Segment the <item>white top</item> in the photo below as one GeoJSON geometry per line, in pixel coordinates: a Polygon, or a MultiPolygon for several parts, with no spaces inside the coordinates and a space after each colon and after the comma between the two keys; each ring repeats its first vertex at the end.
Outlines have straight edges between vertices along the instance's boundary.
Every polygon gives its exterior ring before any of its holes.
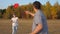
{"type": "Polygon", "coordinates": [[[17,26],[18,24],[18,17],[14,17],[10,20],[12,20],[12,26],[17,26]]]}

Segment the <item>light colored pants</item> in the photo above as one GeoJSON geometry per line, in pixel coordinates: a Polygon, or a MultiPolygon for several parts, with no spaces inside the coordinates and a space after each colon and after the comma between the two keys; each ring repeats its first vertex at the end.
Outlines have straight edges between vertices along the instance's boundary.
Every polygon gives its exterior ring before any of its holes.
{"type": "Polygon", "coordinates": [[[17,34],[17,26],[12,26],[12,34],[17,34]]]}

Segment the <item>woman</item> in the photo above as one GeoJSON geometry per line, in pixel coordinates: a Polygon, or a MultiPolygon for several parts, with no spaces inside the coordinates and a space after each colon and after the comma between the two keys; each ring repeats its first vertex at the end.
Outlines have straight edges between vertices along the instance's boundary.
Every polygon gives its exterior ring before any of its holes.
{"type": "Polygon", "coordinates": [[[12,19],[11,17],[12,27],[12,34],[16,34],[17,32],[18,20],[18,16],[17,18],[15,14],[14,13],[12,19]]]}

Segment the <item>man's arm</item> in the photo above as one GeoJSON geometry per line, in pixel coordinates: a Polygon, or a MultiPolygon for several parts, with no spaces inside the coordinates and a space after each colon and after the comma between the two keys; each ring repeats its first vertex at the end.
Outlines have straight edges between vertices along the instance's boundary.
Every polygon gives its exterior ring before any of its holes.
{"type": "Polygon", "coordinates": [[[41,29],[42,31],[43,26],[42,28],[42,24],[38,24],[34,31],[31,33],[29,34],[35,34],[39,32],[41,29]]]}
{"type": "Polygon", "coordinates": [[[28,11],[25,11],[26,14],[29,14],[34,17],[34,14],[28,11]]]}

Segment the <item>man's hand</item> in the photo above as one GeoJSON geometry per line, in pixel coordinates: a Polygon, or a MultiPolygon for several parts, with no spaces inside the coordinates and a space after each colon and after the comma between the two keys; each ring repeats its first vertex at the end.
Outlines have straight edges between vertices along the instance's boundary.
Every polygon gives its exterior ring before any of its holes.
{"type": "Polygon", "coordinates": [[[27,14],[31,13],[29,11],[25,11],[26,15],[27,14]]]}
{"type": "Polygon", "coordinates": [[[32,33],[33,34],[35,34],[41,31],[43,28],[42,24],[38,24],[35,29],[32,33]]]}
{"type": "Polygon", "coordinates": [[[36,34],[34,33],[28,33],[31,34],[36,34]]]}

